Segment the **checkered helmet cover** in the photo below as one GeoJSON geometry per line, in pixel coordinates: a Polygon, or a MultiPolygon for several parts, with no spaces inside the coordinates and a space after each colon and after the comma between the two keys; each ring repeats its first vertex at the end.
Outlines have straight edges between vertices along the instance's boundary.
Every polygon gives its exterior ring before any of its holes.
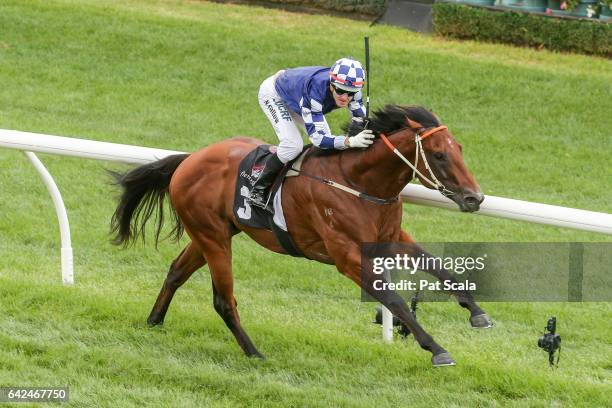
{"type": "Polygon", "coordinates": [[[357,61],[350,58],[342,58],[335,62],[330,71],[330,79],[332,84],[337,87],[348,91],[355,92],[359,91],[363,86],[365,79],[365,73],[360,62],[357,61]]]}

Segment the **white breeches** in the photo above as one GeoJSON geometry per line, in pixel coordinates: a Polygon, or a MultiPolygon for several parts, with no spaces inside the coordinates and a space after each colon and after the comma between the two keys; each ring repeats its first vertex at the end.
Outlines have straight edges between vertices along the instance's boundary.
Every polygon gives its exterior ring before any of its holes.
{"type": "Polygon", "coordinates": [[[291,110],[280,97],[275,88],[275,81],[277,76],[283,72],[283,70],[268,78],[261,84],[258,97],[260,106],[271,123],[279,139],[277,154],[280,159],[284,164],[295,158],[301,153],[304,144],[300,131],[306,132],[304,122],[301,116],[291,110]]]}

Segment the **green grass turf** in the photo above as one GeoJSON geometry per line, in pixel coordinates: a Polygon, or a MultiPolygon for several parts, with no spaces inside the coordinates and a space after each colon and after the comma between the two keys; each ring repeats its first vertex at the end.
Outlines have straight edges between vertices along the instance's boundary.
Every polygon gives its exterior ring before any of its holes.
{"type": "MultiPolygon", "coordinates": [[[[144,323],[170,263],[184,244],[163,243],[156,252],[151,242],[124,251],[109,244],[107,231],[117,192],[109,184],[103,168],[124,169],[120,165],[46,155],[40,155],[58,183],[68,208],[75,252],[76,286],[63,288],[59,283],[59,238],[52,204],[34,169],[20,152],[0,151],[0,385],[71,385],[71,406],[478,406],[607,406],[612,386],[611,309],[609,303],[491,303],[484,306],[498,324],[492,331],[474,331],[468,327],[467,314],[453,303],[424,304],[418,317],[426,329],[457,359],[458,367],[436,371],[413,340],[382,344],[379,327],[370,324],[374,304],[361,304],[359,289],[328,266],[274,255],[241,236],[234,239],[234,273],[242,322],[267,361],[255,361],[245,358],[212,307],[208,270],[199,271],[177,294],[163,328],[147,329],[144,323]],[[552,313],[558,316],[564,343],[560,369],[548,370],[545,354],[534,346],[546,320],[552,313]]],[[[236,135],[252,135],[272,142],[276,139],[256,101],[259,83],[280,67],[327,64],[344,55],[362,56],[361,37],[370,35],[372,47],[373,107],[386,103],[419,104],[432,108],[462,142],[467,162],[487,194],[600,211],[611,212],[611,190],[612,64],[605,59],[427,37],[394,28],[323,16],[310,16],[260,8],[185,1],[2,1],[0,5],[0,128],[13,129],[187,151],[236,135]]],[[[612,241],[609,236],[405,205],[404,227],[419,241],[485,241],[530,242],[612,241]]],[[[344,111],[329,116],[333,130],[347,120],[344,111]]]]}

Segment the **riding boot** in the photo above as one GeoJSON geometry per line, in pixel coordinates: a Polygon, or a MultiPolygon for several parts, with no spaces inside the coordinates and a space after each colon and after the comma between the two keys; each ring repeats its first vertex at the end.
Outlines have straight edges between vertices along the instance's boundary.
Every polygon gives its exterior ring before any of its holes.
{"type": "Polygon", "coordinates": [[[249,197],[250,204],[261,208],[268,209],[268,203],[269,199],[266,194],[266,190],[271,186],[280,170],[284,167],[284,163],[281,162],[276,153],[267,156],[262,172],[252,188],[249,197]]]}

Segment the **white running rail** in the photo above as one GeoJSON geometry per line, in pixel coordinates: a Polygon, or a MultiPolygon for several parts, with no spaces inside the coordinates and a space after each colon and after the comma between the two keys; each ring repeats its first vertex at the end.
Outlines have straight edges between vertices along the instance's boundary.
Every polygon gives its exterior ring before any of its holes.
{"type": "MultiPolygon", "coordinates": [[[[184,152],[150,148],[64,137],[0,129],[0,147],[31,152],[45,153],[135,164],[142,164],[157,160],[167,156],[184,152]]],[[[612,235],[612,214],[556,206],[487,195],[477,214],[594,232],[612,235]]],[[[53,199],[58,216],[62,241],[62,279],[65,284],[73,284],[72,257],[68,220],[61,196],[50,175],[33,153],[26,153],[43,179],[53,199]]],[[[415,204],[457,210],[457,205],[437,192],[416,184],[409,184],[402,192],[403,200],[415,204]]],[[[383,306],[383,338],[387,341],[392,341],[392,317],[390,312],[383,306]]]]}

